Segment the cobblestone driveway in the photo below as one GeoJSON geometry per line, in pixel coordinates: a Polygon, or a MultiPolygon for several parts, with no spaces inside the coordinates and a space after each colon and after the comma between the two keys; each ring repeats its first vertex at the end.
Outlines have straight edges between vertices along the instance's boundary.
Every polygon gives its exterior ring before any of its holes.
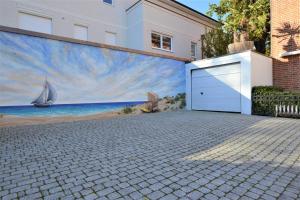
{"type": "Polygon", "coordinates": [[[99,121],[91,121],[5,128],[0,128],[0,198],[5,199],[23,198],[28,199],[42,198],[49,199],[72,199],[76,198],[95,199],[210,199],[300,199],[300,120],[244,116],[236,114],[196,112],[173,112],[135,116],[99,121]]]}

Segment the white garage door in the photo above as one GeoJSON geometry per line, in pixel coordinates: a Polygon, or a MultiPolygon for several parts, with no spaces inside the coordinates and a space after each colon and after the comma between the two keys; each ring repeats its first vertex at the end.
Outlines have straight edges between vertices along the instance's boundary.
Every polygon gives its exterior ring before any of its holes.
{"type": "Polygon", "coordinates": [[[241,112],[241,97],[240,93],[241,89],[241,68],[239,63],[234,64],[226,65],[216,67],[201,69],[192,70],[192,109],[197,110],[218,111],[237,112],[241,112]]]}

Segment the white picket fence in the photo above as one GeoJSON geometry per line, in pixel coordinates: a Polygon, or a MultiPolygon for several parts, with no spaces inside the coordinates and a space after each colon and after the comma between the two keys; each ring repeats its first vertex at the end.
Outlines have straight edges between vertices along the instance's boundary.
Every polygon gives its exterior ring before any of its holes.
{"type": "Polygon", "coordinates": [[[279,104],[281,105],[275,105],[275,115],[276,117],[280,116],[299,117],[300,117],[300,111],[298,105],[283,105],[279,104]]]}

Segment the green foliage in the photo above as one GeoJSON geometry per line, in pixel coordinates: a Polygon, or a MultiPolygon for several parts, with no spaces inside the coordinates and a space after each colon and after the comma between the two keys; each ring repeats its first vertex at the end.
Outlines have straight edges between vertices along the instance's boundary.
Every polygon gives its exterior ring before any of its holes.
{"type": "MultiPolygon", "coordinates": [[[[249,39],[258,43],[263,43],[264,47],[264,53],[267,51],[269,39],[270,23],[270,0],[220,0],[219,5],[215,4],[210,4],[210,8],[207,14],[211,16],[216,15],[219,21],[223,24],[225,31],[232,34],[235,33],[239,34],[248,33],[249,39]]],[[[259,47],[262,44],[258,44],[259,47]]]]}
{"type": "Polygon", "coordinates": [[[180,101],[184,99],[185,99],[185,93],[178,93],[175,97],[175,101],[180,101]]]}
{"type": "Polygon", "coordinates": [[[182,109],[186,107],[186,100],[184,99],[180,101],[180,103],[179,108],[182,109]]]}
{"type": "Polygon", "coordinates": [[[129,114],[133,113],[134,109],[131,107],[127,107],[123,108],[122,112],[125,114],[129,114]]]}
{"type": "Polygon", "coordinates": [[[268,86],[261,86],[257,87],[252,88],[252,110],[253,114],[259,115],[270,116],[274,116],[275,114],[275,105],[296,105],[300,106],[300,93],[283,91],[281,88],[268,86]]]}
{"type": "Polygon", "coordinates": [[[179,107],[181,109],[182,109],[186,106],[186,102],[185,98],[186,94],[184,93],[179,93],[176,95],[174,100],[177,102],[179,101],[180,102],[179,107]]]}
{"type": "Polygon", "coordinates": [[[283,89],[279,88],[280,87],[270,86],[257,86],[252,88],[252,93],[254,94],[258,94],[258,95],[262,94],[265,95],[263,94],[274,92],[272,93],[277,92],[283,92],[283,89]]]}
{"type": "Polygon", "coordinates": [[[217,27],[217,28],[210,31],[205,34],[202,41],[203,43],[203,50],[202,48],[203,53],[206,58],[216,57],[224,55],[228,53],[228,46],[231,42],[232,43],[233,38],[231,33],[225,32],[221,26],[217,27]]]}

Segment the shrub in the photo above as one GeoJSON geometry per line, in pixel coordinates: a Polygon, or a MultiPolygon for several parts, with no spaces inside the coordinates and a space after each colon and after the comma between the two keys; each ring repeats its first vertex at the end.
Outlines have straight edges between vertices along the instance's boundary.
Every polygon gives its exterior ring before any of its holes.
{"type": "Polygon", "coordinates": [[[178,93],[175,97],[175,101],[180,101],[184,99],[185,99],[185,93],[178,93]]]}
{"type": "Polygon", "coordinates": [[[252,88],[252,113],[258,115],[271,116],[275,116],[275,105],[296,105],[300,106],[300,93],[292,92],[288,92],[281,89],[282,88],[267,86],[261,86],[257,87],[252,88]]]}
{"type": "Polygon", "coordinates": [[[131,107],[126,107],[124,108],[123,108],[122,112],[125,114],[130,114],[135,110],[131,107]]]}
{"type": "Polygon", "coordinates": [[[252,92],[252,93],[257,94],[263,94],[273,92],[283,92],[283,89],[279,88],[280,87],[270,86],[256,86],[258,87],[253,87],[252,92]]]}
{"type": "Polygon", "coordinates": [[[184,98],[183,100],[181,100],[179,107],[181,109],[185,108],[186,104],[186,102],[184,98]]]}

